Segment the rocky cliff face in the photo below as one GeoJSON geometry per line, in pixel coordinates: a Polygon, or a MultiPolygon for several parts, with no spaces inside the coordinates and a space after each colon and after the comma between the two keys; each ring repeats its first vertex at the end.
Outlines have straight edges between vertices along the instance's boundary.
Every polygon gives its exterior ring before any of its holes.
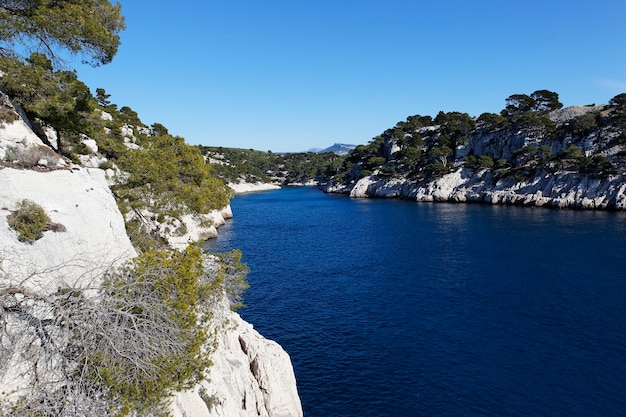
{"type": "Polygon", "coordinates": [[[345,193],[356,198],[370,197],[401,198],[418,201],[439,202],[466,202],[588,209],[605,209],[626,210],[626,145],[621,127],[612,123],[615,111],[608,106],[573,106],[553,111],[549,116],[553,130],[535,126],[516,128],[506,124],[504,128],[481,124],[465,132],[466,136],[458,140],[454,149],[445,154],[439,146],[445,134],[441,126],[421,127],[399,138],[397,131],[384,137],[379,152],[386,162],[370,174],[354,179],[368,163],[357,161],[353,169],[352,181],[337,181],[329,183],[323,190],[333,193],[345,193]],[[423,171],[407,168],[408,145],[416,136],[420,136],[422,163],[429,164],[423,171]],[[436,165],[444,173],[436,174],[427,170],[436,165]],[[589,123],[585,128],[577,127],[584,123],[589,123]]]}
{"type": "Polygon", "coordinates": [[[218,314],[224,324],[224,330],[221,334],[219,345],[213,356],[213,361],[208,378],[189,391],[177,394],[172,405],[173,417],[229,417],[233,416],[246,417],[294,417],[303,415],[296,387],[296,382],[289,356],[277,343],[264,338],[237,314],[230,311],[227,303],[221,303],[218,314]]]}
{"type": "MultiPolygon", "coordinates": [[[[494,174],[486,171],[476,171],[462,168],[455,172],[429,182],[414,182],[404,179],[381,179],[373,175],[360,179],[349,192],[350,196],[356,198],[372,197],[391,198],[404,198],[421,202],[442,202],[502,204],[561,208],[626,210],[626,178],[621,174],[602,179],[590,177],[582,174],[564,172],[534,177],[530,181],[499,180],[494,178],[494,174]]],[[[327,186],[326,192],[343,192],[327,186]]]]}
{"type": "MultiPolygon", "coordinates": [[[[97,288],[100,276],[108,268],[137,255],[126,233],[124,220],[113,197],[104,171],[100,169],[80,167],[58,158],[30,129],[27,122],[21,119],[0,126],[0,220],[0,288],[6,296],[18,284],[25,293],[52,294],[64,283],[74,288],[97,288]],[[58,227],[45,232],[42,238],[30,244],[19,241],[17,234],[8,224],[8,218],[21,199],[29,199],[41,206],[58,227]],[[4,162],[8,159],[21,158],[36,152],[36,159],[27,170],[23,165],[4,162]]],[[[277,344],[264,338],[228,307],[227,301],[223,300],[215,314],[219,327],[218,346],[212,358],[214,362],[206,379],[189,391],[175,394],[170,410],[177,417],[249,416],[296,417],[303,415],[293,370],[288,354],[277,344]]],[[[12,395],[24,394],[32,380],[26,377],[18,365],[17,357],[7,356],[1,351],[0,356],[0,400],[6,400],[12,395]]],[[[189,232],[174,243],[182,248],[189,240],[204,236],[206,229],[191,227],[194,219],[189,219],[189,232]]],[[[230,209],[226,209],[211,214],[215,224],[231,215],[230,209]]],[[[3,330],[8,334],[14,331],[9,326],[3,330]]]]}

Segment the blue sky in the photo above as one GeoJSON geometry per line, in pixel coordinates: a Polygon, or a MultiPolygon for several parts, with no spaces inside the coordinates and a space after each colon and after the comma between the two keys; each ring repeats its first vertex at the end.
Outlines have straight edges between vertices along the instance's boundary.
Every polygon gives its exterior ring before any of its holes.
{"type": "Polygon", "coordinates": [[[626,2],[622,0],[569,1],[555,0],[531,1],[478,0],[472,1],[338,0],[294,1],[285,0],[173,1],[155,0],[148,2],[121,0],[128,29],[121,33],[122,43],[113,63],[98,68],[78,67],[79,78],[94,90],[102,86],[116,104],[133,108],[146,124],[161,123],[193,144],[281,151],[303,151],[339,143],[363,144],[410,115],[436,115],[438,111],[462,111],[476,117],[483,112],[500,112],[509,95],[546,89],[557,92],[565,106],[605,102],[626,90],[626,2]]]}

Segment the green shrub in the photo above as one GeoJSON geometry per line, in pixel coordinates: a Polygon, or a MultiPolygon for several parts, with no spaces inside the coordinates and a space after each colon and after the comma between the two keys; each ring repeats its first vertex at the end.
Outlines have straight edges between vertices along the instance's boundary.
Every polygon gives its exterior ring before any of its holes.
{"type": "Polygon", "coordinates": [[[24,199],[18,203],[17,210],[8,216],[8,223],[11,228],[17,231],[19,240],[28,243],[32,243],[43,236],[43,232],[47,229],[50,219],[41,206],[29,200],[24,199]]]}
{"type": "Polygon", "coordinates": [[[114,165],[113,164],[110,160],[104,160],[99,164],[99,168],[103,170],[112,169],[114,165]]]}
{"type": "Polygon", "coordinates": [[[88,146],[84,143],[81,142],[74,145],[73,146],[73,151],[80,155],[89,155],[91,152],[88,146]]]}
{"type": "Polygon", "coordinates": [[[566,127],[566,131],[576,134],[583,135],[587,134],[598,127],[598,117],[600,116],[599,112],[593,112],[577,116],[570,120],[566,127]]]}
{"type": "Polygon", "coordinates": [[[465,157],[466,165],[472,168],[479,169],[490,168],[494,167],[495,163],[492,157],[486,155],[482,155],[478,157],[473,155],[469,155],[465,157]]]}
{"type": "Polygon", "coordinates": [[[504,127],[508,124],[508,120],[504,117],[498,114],[492,113],[486,113],[481,114],[477,119],[477,123],[489,128],[494,129],[498,129],[504,127]]]}
{"type": "Polygon", "coordinates": [[[435,162],[428,164],[425,168],[426,173],[427,177],[433,179],[441,177],[449,172],[449,168],[440,161],[435,161],[435,162]]]}
{"type": "Polygon", "coordinates": [[[241,250],[235,249],[231,251],[223,253],[217,255],[221,265],[219,276],[222,282],[226,294],[229,300],[231,309],[235,311],[244,305],[242,296],[244,291],[249,288],[247,277],[250,270],[247,264],[241,262],[242,254],[241,250]]]}
{"type": "Polygon", "coordinates": [[[129,175],[125,182],[114,187],[117,196],[132,203],[133,201],[144,206],[150,201],[150,210],[156,213],[173,210],[181,215],[189,212],[203,214],[224,207],[229,203],[230,193],[221,180],[215,176],[210,165],[206,164],[198,149],[185,143],[183,138],[166,135],[151,138],[141,149],[127,151],[117,162],[121,169],[127,171],[129,175]]]}
{"type": "Polygon", "coordinates": [[[190,247],[182,253],[174,250],[148,251],[138,256],[124,267],[105,276],[102,283],[97,324],[76,336],[81,339],[76,343],[91,347],[85,353],[82,365],[83,372],[91,382],[102,387],[116,416],[137,415],[167,415],[167,404],[171,394],[177,390],[188,389],[205,377],[205,373],[211,363],[210,355],[215,345],[215,334],[208,329],[212,317],[213,301],[222,294],[220,280],[205,274],[202,253],[198,248],[190,247]]]}
{"type": "Polygon", "coordinates": [[[369,158],[368,159],[364,166],[368,169],[370,170],[374,170],[385,164],[388,160],[384,157],[380,156],[373,156],[369,158]]]}
{"type": "Polygon", "coordinates": [[[571,144],[565,149],[560,152],[557,156],[559,159],[572,160],[579,162],[583,161],[585,157],[583,150],[579,147],[575,145],[571,144]]]}
{"type": "Polygon", "coordinates": [[[493,168],[497,170],[502,170],[510,168],[510,165],[507,159],[499,159],[494,162],[494,166],[493,168]]]}
{"type": "Polygon", "coordinates": [[[373,172],[370,170],[366,169],[362,169],[360,172],[359,178],[363,178],[372,175],[373,172]]]}
{"type": "Polygon", "coordinates": [[[388,165],[385,165],[380,168],[380,174],[384,176],[393,176],[397,174],[397,170],[396,167],[388,165]]]}
{"type": "Polygon", "coordinates": [[[26,63],[3,56],[0,57],[0,64],[5,75],[0,79],[0,86],[14,101],[22,107],[31,120],[35,118],[61,131],[78,133],[85,128],[85,116],[94,109],[96,102],[91,95],[89,88],[79,80],[73,71],[53,71],[51,63],[43,54],[33,53],[26,63]]]}
{"type": "Polygon", "coordinates": [[[598,174],[596,175],[607,174],[613,172],[613,166],[606,156],[599,154],[589,158],[584,158],[582,166],[580,167],[580,171],[585,173],[598,174]]]}
{"type": "Polygon", "coordinates": [[[74,152],[69,152],[66,156],[70,159],[72,163],[77,165],[81,165],[81,161],[78,154],[74,152]]]}

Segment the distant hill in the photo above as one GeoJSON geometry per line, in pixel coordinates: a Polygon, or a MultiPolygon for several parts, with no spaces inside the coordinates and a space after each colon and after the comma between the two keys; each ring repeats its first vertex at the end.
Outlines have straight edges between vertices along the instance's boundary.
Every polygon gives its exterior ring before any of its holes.
{"type": "Polygon", "coordinates": [[[345,157],[329,151],[314,151],[294,153],[283,153],[265,152],[256,150],[218,147],[209,147],[201,146],[201,152],[212,165],[216,173],[227,183],[236,185],[242,183],[253,184],[300,185],[318,185],[327,182],[342,167],[345,157]]]}
{"type": "Polygon", "coordinates": [[[341,156],[346,155],[353,149],[357,146],[355,145],[345,144],[335,143],[335,144],[327,148],[320,150],[315,150],[316,153],[327,153],[332,152],[336,154],[341,156]]]}

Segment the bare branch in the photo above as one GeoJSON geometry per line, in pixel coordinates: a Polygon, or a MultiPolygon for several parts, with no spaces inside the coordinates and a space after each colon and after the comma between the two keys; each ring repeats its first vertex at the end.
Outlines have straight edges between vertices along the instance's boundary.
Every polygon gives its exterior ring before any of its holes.
{"type": "Polygon", "coordinates": [[[40,271],[32,270],[23,278],[11,276],[6,254],[0,253],[0,383],[5,393],[0,396],[0,415],[16,417],[37,415],[46,416],[80,416],[90,417],[116,415],[133,412],[139,415],[149,406],[151,412],[165,406],[170,393],[195,381],[209,364],[208,357],[212,344],[207,338],[212,332],[206,327],[212,315],[213,299],[218,297],[212,283],[217,279],[210,270],[208,276],[202,267],[202,257],[192,251],[184,253],[173,251],[148,254],[122,267],[110,267],[103,274],[100,266],[87,268],[82,276],[66,283],[58,274],[84,265],[79,259],[40,271]],[[41,283],[50,279],[59,285],[54,289],[41,283]]]}

